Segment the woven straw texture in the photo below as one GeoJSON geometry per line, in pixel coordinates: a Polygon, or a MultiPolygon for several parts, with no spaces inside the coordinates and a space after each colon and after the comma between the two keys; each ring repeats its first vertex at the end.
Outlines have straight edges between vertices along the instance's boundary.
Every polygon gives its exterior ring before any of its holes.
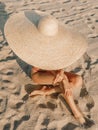
{"type": "Polygon", "coordinates": [[[22,12],[15,14],[9,18],[5,26],[5,30],[4,28],[6,38],[10,46],[17,56],[18,56],[23,60],[29,64],[46,70],[55,70],[64,68],[70,65],[80,58],[86,50],[87,48],[87,42],[84,36],[78,32],[74,31],[74,29],[69,29],[71,28],[67,27],[61,23],[51,16],[48,18],[54,19],[54,21],[57,26],[52,26],[58,31],[52,30],[51,25],[51,21],[49,24],[49,19],[47,23],[45,21],[45,26],[47,26],[47,30],[45,30],[43,23],[39,26],[40,21],[46,17],[48,16],[48,14],[37,11],[24,11],[26,12],[22,12]],[[45,31],[48,31],[46,33],[46,35],[45,36],[45,31]]]}

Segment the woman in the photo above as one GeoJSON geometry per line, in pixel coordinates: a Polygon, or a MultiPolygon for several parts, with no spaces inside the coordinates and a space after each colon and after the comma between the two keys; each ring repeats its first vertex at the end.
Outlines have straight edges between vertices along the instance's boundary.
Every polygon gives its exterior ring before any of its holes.
{"type": "Polygon", "coordinates": [[[44,85],[39,89],[41,90],[36,90],[32,92],[31,93],[30,95],[31,97],[37,95],[49,95],[53,93],[63,93],[64,98],[65,98],[69,105],[70,106],[75,118],[78,119],[78,120],[82,125],[85,121],[85,119],[84,119],[82,114],[79,111],[76,106],[74,102],[73,92],[74,90],[74,94],[76,90],[77,92],[77,87],[82,87],[82,80],[81,76],[68,72],[64,72],[64,71],[62,68],[61,70],[47,71],[39,69],[40,68],[33,67],[32,70],[32,74],[31,76],[33,81],[34,81],[40,85],[44,84],[43,82],[42,75],[41,73],[41,75],[36,77],[36,75],[34,78],[34,74],[40,73],[39,72],[44,74],[43,79],[44,77],[44,80],[48,82],[48,83],[44,83],[46,84],[50,84],[49,83],[49,81],[52,86],[52,87],[48,88],[50,87],[48,85],[44,85]],[[49,75],[50,72],[50,77],[54,76],[53,77],[55,78],[50,78],[46,76],[49,75]],[[48,81],[47,80],[48,78],[48,81]]]}
{"type": "MultiPolygon", "coordinates": [[[[63,93],[65,93],[65,95],[72,95],[72,93],[71,89],[75,88],[76,87],[82,87],[82,78],[81,76],[70,72],[66,72],[62,69],[58,70],[47,71],[46,69],[46,71],[38,68],[36,67],[32,67],[31,76],[32,80],[36,82],[37,83],[39,82],[39,84],[43,84],[42,82],[45,82],[47,80],[48,80],[47,83],[48,84],[50,84],[54,86],[55,87],[53,87],[50,89],[48,89],[44,84],[43,87],[44,85],[44,90],[42,87],[42,90],[38,91],[36,91],[37,93],[35,94],[38,94],[39,91],[39,94],[49,95],[50,94],[55,92],[59,92],[63,91],[64,88],[60,88],[59,90],[58,86],[60,83],[61,82],[64,80],[66,80],[66,84],[67,84],[65,89],[63,93]],[[41,75],[38,77],[35,76],[35,74],[40,73],[38,72],[43,73],[43,76],[44,80],[46,77],[47,79],[44,81],[42,81],[42,77],[41,77],[42,75],[41,75]],[[48,75],[52,78],[50,79],[49,80],[46,76],[47,75],[48,75]],[[40,81],[36,81],[37,80],[38,80],[40,81]],[[50,76],[49,74],[50,72],[50,76]]],[[[29,95],[32,96],[34,96],[32,95],[36,92],[33,92],[29,95]]]]}
{"type": "Polygon", "coordinates": [[[55,18],[48,14],[44,12],[38,11],[34,11],[30,10],[32,11],[27,11],[19,13],[16,14],[9,18],[9,19],[5,25],[5,35],[8,42],[10,46],[17,56],[19,56],[22,60],[31,65],[34,66],[31,71],[31,77],[35,83],[42,85],[42,87],[40,90],[36,90],[31,93],[30,96],[41,94],[42,95],[48,95],[56,92],[59,93],[63,93],[63,95],[65,99],[69,105],[75,117],[81,124],[85,124],[86,120],[84,116],[78,109],[74,101],[73,93],[77,88],[82,86],[82,80],[81,76],[68,72],[64,72],[63,68],[64,68],[70,65],[80,58],[83,55],[87,48],[87,42],[83,36],[83,35],[67,27],[63,24],[59,22],[55,18]],[[49,83],[53,87],[48,87],[49,83]]]}

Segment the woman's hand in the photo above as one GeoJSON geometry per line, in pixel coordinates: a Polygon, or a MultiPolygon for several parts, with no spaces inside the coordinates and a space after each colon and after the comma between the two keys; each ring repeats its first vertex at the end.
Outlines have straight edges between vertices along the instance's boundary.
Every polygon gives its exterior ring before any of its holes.
{"type": "Polygon", "coordinates": [[[64,70],[60,69],[62,70],[58,70],[58,72],[57,72],[55,80],[53,81],[53,85],[57,85],[58,83],[62,82],[65,77],[64,70]]]}
{"type": "Polygon", "coordinates": [[[62,86],[64,90],[64,95],[68,96],[72,95],[72,92],[70,84],[67,77],[64,73],[64,69],[63,71],[62,69],[58,71],[55,79],[53,83],[53,85],[58,85],[58,83],[62,82],[62,85],[64,86],[62,86]]]}

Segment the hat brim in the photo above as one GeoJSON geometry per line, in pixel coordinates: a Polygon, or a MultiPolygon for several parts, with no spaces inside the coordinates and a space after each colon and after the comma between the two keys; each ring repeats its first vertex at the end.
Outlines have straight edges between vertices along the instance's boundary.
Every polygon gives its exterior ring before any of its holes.
{"type": "Polygon", "coordinates": [[[38,31],[37,27],[36,27],[38,23],[37,23],[41,17],[41,15],[37,13],[34,12],[36,11],[24,11],[26,12],[17,13],[17,14],[10,17],[5,25],[4,32],[5,30],[5,36],[10,46],[16,55],[29,64],[46,70],[55,70],[64,68],[70,65],[80,58],[86,50],[87,48],[87,42],[84,36],[78,32],[74,31],[59,22],[58,29],[58,33],[54,36],[45,36],[38,31]]]}

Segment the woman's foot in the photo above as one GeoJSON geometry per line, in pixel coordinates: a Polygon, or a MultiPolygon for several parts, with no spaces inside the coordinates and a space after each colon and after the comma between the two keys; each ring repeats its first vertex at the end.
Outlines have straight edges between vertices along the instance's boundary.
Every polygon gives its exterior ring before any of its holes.
{"type": "Polygon", "coordinates": [[[29,96],[32,97],[32,96],[43,95],[45,96],[50,95],[54,93],[61,93],[62,91],[59,86],[51,87],[49,88],[48,86],[44,86],[39,90],[35,90],[32,92],[31,92],[29,96]]]}

